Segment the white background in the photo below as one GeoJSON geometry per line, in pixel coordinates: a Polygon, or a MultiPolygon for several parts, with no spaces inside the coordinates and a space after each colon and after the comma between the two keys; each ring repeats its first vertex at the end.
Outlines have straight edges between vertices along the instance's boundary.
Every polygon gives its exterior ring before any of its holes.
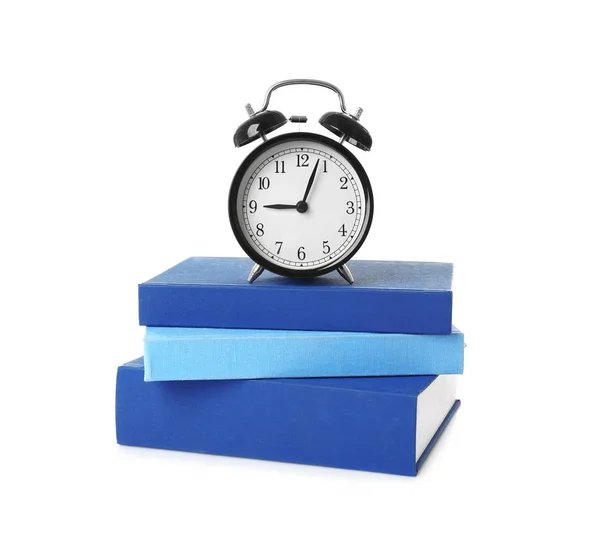
{"type": "MultiPolygon", "coordinates": [[[[598,285],[600,142],[600,11],[596,2],[351,2],[144,2],[105,0],[101,2],[1,2],[0,9],[1,348],[1,531],[440,531],[568,531],[597,531],[598,461],[598,285]],[[252,147],[234,149],[231,135],[245,118],[244,103],[259,107],[270,84],[291,77],[323,78],[343,89],[349,108],[364,107],[362,121],[374,138],[373,151],[359,156],[371,177],[375,194],[375,221],[359,259],[444,260],[455,264],[455,322],[467,337],[466,370],[460,389],[463,406],[417,479],[117,446],[114,433],[114,384],[117,365],[141,355],[142,330],[137,324],[137,285],[191,255],[241,255],[225,214],[228,189],[234,171],[252,147]]],[[[274,94],[272,105],[286,114],[308,114],[307,130],[322,132],[316,118],[338,105],[334,94],[319,88],[288,88],[274,94]]]]}

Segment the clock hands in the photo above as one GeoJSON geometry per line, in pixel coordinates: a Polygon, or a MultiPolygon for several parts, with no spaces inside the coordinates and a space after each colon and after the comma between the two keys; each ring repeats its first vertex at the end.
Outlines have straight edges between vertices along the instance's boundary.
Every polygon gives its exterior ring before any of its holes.
{"type": "Polygon", "coordinates": [[[293,204],[274,204],[264,205],[263,208],[268,208],[281,210],[288,209],[294,209],[301,213],[307,212],[308,207],[308,203],[301,201],[296,204],[292,205],[293,204]]]}
{"type": "Polygon", "coordinates": [[[291,209],[295,209],[301,213],[305,213],[308,209],[308,205],[306,201],[313,185],[317,172],[320,161],[320,159],[318,159],[311,173],[304,195],[303,199],[296,204],[272,204],[262,206],[266,208],[282,210],[291,209]]]}

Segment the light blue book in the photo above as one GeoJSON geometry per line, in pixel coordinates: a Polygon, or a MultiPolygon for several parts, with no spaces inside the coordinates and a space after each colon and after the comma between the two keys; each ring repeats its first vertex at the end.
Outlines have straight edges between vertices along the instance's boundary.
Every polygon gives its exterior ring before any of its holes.
{"type": "Polygon", "coordinates": [[[424,375],[459,374],[463,373],[464,339],[462,333],[454,327],[450,335],[377,334],[369,333],[223,329],[147,327],[144,342],[145,381],[252,379],[259,378],[328,377],[424,375]]]}

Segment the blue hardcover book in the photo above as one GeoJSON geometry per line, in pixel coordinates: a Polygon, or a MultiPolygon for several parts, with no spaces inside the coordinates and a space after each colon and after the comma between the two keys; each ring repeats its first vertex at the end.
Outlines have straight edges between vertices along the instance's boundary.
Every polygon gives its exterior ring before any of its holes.
{"type": "Polygon", "coordinates": [[[345,332],[326,332],[185,328],[159,328],[147,327],[144,342],[145,376],[147,381],[238,379],[253,378],[320,377],[450,374],[463,373],[464,335],[456,329],[449,335],[433,335],[389,334],[345,332]]]}
{"type": "Polygon", "coordinates": [[[253,264],[248,258],[197,258],[190,258],[152,279],[139,285],[139,323],[146,326],[334,331],[429,334],[447,334],[451,332],[452,310],[452,265],[445,263],[380,261],[353,261],[349,263],[356,281],[351,286],[335,272],[321,277],[310,279],[287,278],[266,272],[251,285],[246,279],[253,264]]]}
{"type": "Polygon", "coordinates": [[[460,404],[456,397],[455,376],[437,376],[250,380],[167,382],[145,383],[142,359],[138,359],[118,368],[116,398],[116,426],[118,443],[126,445],[168,449],[406,475],[416,474],[460,404]]]}

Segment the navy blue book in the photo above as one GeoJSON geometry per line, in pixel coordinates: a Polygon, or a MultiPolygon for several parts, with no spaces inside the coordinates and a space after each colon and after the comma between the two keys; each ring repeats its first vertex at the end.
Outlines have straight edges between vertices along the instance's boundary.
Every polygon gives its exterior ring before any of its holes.
{"type": "Polygon", "coordinates": [[[450,334],[452,329],[452,264],[426,262],[369,261],[351,261],[350,265],[356,281],[351,286],[335,272],[312,279],[297,279],[284,277],[266,272],[251,285],[246,279],[253,264],[248,258],[190,258],[139,286],[139,319],[141,325],[156,327],[183,327],[330,331],[423,334],[450,334]]]}
{"type": "Polygon", "coordinates": [[[459,406],[454,376],[371,377],[161,382],[144,382],[143,359],[138,359],[119,367],[117,376],[116,411],[117,440],[120,444],[351,469],[415,476],[459,406]]]}

